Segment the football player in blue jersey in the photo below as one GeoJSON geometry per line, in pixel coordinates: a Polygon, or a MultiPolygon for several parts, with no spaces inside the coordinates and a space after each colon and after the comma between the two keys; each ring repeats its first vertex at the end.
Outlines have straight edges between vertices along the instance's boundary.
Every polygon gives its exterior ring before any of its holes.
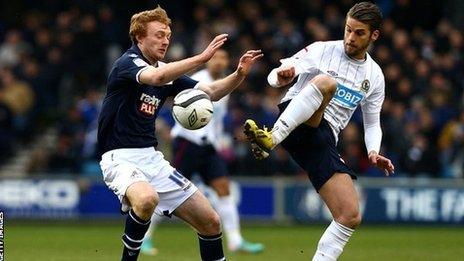
{"type": "Polygon", "coordinates": [[[157,141],[155,135],[155,120],[162,105],[168,96],[174,96],[181,91],[190,88],[197,88],[206,92],[214,102],[233,91],[244,79],[252,66],[262,55],[260,50],[248,50],[240,59],[236,70],[224,78],[208,83],[199,83],[184,74],[206,63],[227,40],[227,34],[217,35],[202,53],[183,60],[169,63],[161,62],[166,53],[171,38],[170,20],[165,11],[159,6],[152,10],[143,11],[132,16],[129,33],[134,44],[114,64],[108,78],[107,91],[99,118],[98,143],[102,158],[100,163],[105,183],[118,197],[121,203],[121,210],[128,214],[122,239],[124,246],[121,260],[137,260],[144,235],[150,223],[150,218],[153,213],[168,216],[175,215],[192,226],[198,234],[201,260],[225,260],[223,252],[220,218],[203,194],[187,179],[165,160],[162,153],[156,150],[157,141]]]}
{"type": "MultiPolygon", "coordinates": [[[[206,185],[198,187],[206,189],[202,191],[206,196],[220,216],[223,227],[223,232],[226,238],[228,249],[232,252],[240,252],[256,254],[264,251],[264,245],[260,243],[251,242],[243,238],[240,227],[240,220],[237,203],[232,194],[231,183],[227,169],[226,163],[220,154],[220,150],[224,145],[224,141],[231,137],[225,132],[223,121],[227,114],[229,94],[218,101],[213,102],[214,114],[208,125],[203,128],[196,130],[189,130],[184,128],[177,122],[170,133],[174,137],[173,144],[173,149],[174,155],[172,161],[173,166],[189,179],[195,178],[195,174],[198,174],[200,179],[206,185]],[[197,155],[197,157],[189,157],[186,155],[197,155]]],[[[230,60],[227,51],[220,49],[214,55],[206,65],[206,68],[190,76],[195,80],[206,83],[210,83],[227,75],[230,60]]],[[[152,234],[157,223],[161,222],[161,218],[155,214],[152,218],[151,222],[151,226],[148,230],[141,248],[141,253],[149,255],[156,255],[157,249],[153,247],[152,234]]]]}

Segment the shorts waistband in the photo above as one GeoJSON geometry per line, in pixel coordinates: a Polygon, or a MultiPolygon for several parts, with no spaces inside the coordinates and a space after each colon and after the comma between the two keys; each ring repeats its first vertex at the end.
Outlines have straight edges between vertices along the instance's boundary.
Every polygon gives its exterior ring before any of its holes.
{"type": "Polygon", "coordinates": [[[105,152],[102,156],[102,160],[104,161],[108,160],[112,160],[112,158],[114,154],[121,155],[128,155],[141,154],[145,154],[152,153],[156,151],[154,147],[148,147],[144,148],[126,148],[116,149],[105,152]]]}

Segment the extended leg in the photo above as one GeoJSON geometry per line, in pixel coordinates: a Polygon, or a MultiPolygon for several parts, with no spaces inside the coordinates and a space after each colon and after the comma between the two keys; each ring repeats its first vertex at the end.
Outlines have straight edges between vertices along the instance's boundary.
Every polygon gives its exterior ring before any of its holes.
{"type": "Polygon", "coordinates": [[[327,261],[336,260],[342,252],[344,247],[353,233],[355,228],[361,223],[361,215],[359,211],[358,195],[354,187],[353,181],[349,175],[342,173],[335,173],[321,188],[319,193],[331,212],[333,217],[333,220],[320,239],[313,261],[327,261]]]}

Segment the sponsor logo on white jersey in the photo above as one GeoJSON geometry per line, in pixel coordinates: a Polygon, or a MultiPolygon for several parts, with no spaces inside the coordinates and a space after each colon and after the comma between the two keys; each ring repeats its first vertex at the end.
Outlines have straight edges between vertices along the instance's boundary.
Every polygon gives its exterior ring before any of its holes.
{"type": "Polygon", "coordinates": [[[349,88],[341,84],[337,84],[337,89],[334,98],[337,103],[344,107],[350,108],[351,109],[355,109],[364,97],[364,94],[361,93],[355,90],[349,88]]]}

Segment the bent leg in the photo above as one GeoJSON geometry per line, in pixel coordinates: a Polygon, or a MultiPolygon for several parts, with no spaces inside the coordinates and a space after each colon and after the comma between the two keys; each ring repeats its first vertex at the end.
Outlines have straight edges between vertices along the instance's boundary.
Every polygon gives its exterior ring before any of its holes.
{"type": "Polygon", "coordinates": [[[204,195],[201,192],[197,191],[178,207],[173,214],[180,218],[192,226],[197,231],[199,240],[201,258],[205,261],[220,260],[225,260],[223,252],[221,226],[219,215],[214,210],[204,195]]]}
{"type": "Polygon", "coordinates": [[[317,127],[321,120],[325,108],[335,93],[337,84],[335,80],[329,76],[320,74],[313,78],[290,102],[287,107],[278,118],[272,130],[272,139],[275,146],[285,139],[297,126],[308,121],[309,125],[313,127],[317,127]]]}
{"type": "Polygon", "coordinates": [[[158,195],[151,185],[148,182],[142,181],[131,184],[126,190],[125,197],[129,203],[136,215],[142,219],[148,221],[151,217],[155,208],[158,203],[159,199],[158,195]]]}
{"type": "Polygon", "coordinates": [[[207,199],[200,191],[197,191],[178,207],[173,213],[176,216],[180,218],[189,224],[199,233],[203,235],[216,235],[221,233],[221,225],[219,216],[214,210],[207,199]]]}
{"type": "Polygon", "coordinates": [[[148,182],[140,181],[132,184],[128,187],[125,194],[125,198],[132,207],[128,214],[126,221],[124,234],[122,240],[124,244],[124,248],[122,256],[122,260],[137,260],[138,256],[144,236],[150,225],[150,218],[158,202],[158,195],[148,182]]]}
{"type": "Polygon", "coordinates": [[[318,127],[322,119],[325,109],[334,95],[336,91],[337,85],[336,81],[328,76],[324,75],[318,75],[311,80],[310,83],[314,84],[322,94],[323,98],[322,102],[320,106],[310,117],[305,123],[314,128],[318,127]]]}
{"type": "Polygon", "coordinates": [[[344,247],[353,233],[355,228],[361,223],[361,216],[359,210],[358,196],[352,180],[350,176],[344,173],[336,173],[323,185],[319,191],[321,197],[328,207],[331,212],[334,219],[322,236],[318,244],[317,250],[313,258],[313,261],[337,260],[342,252],[344,247]]]}

